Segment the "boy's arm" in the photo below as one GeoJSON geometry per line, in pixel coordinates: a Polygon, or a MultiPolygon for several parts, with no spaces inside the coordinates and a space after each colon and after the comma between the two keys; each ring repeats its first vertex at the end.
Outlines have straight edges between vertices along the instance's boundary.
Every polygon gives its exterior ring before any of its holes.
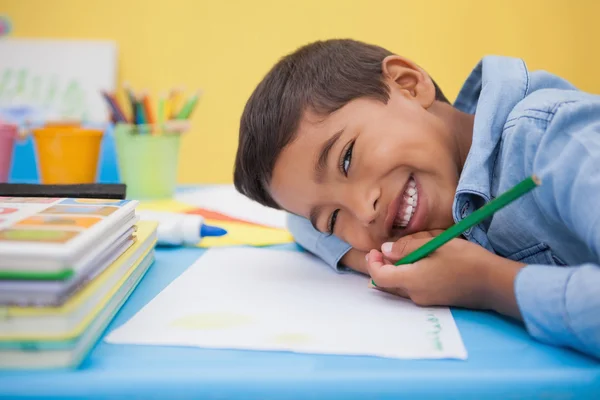
{"type": "Polygon", "coordinates": [[[305,249],[319,257],[338,272],[347,271],[347,267],[360,272],[366,273],[366,268],[365,253],[359,251],[354,249],[347,243],[334,236],[327,235],[316,230],[314,228],[307,219],[293,214],[288,214],[287,226],[297,243],[305,249]]]}
{"type": "Polygon", "coordinates": [[[596,101],[592,100],[562,104],[557,110],[537,146],[532,167],[534,173],[541,177],[543,184],[532,193],[547,218],[557,221],[584,241],[596,256],[596,262],[566,267],[542,265],[529,265],[520,270],[515,279],[515,293],[522,317],[530,333],[536,338],[552,344],[570,346],[600,357],[600,97],[596,101]]]}

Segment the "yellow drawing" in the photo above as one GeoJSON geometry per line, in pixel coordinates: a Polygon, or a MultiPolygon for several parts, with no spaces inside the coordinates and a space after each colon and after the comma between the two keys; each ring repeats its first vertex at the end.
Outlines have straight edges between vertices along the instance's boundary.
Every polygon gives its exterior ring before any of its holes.
{"type": "Polygon", "coordinates": [[[272,341],[277,344],[290,345],[297,345],[306,344],[312,342],[312,338],[308,334],[300,333],[285,333],[274,336],[272,341]]]}
{"type": "Polygon", "coordinates": [[[207,313],[203,314],[193,314],[176,319],[169,325],[179,328],[194,330],[204,330],[225,329],[234,328],[252,323],[253,322],[252,318],[242,314],[226,313],[207,313]]]}

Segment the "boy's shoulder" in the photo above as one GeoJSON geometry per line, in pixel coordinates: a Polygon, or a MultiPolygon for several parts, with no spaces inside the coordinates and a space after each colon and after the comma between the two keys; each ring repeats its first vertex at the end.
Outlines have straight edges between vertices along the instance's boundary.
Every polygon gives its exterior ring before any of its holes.
{"type": "MultiPolygon", "coordinates": [[[[550,122],[559,110],[563,113],[579,113],[581,107],[600,106],[600,96],[575,89],[546,88],[535,91],[524,97],[521,101],[517,103],[508,116],[506,121],[505,128],[527,121],[550,122]]],[[[600,114],[596,117],[600,120],[600,114]]]]}
{"type": "Polygon", "coordinates": [[[590,128],[600,124],[600,96],[575,89],[551,88],[543,88],[530,93],[515,105],[506,120],[500,136],[501,149],[496,167],[504,168],[508,165],[517,168],[516,165],[526,169],[525,173],[530,174],[533,170],[561,162],[567,162],[576,163],[582,160],[584,155],[579,151],[572,151],[567,154],[562,154],[566,146],[587,141],[595,134],[590,136],[590,128]]]}

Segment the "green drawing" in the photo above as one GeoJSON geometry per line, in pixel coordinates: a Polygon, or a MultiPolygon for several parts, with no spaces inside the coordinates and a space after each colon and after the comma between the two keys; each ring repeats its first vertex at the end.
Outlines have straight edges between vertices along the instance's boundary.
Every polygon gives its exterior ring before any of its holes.
{"type": "Polygon", "coordinates": [[[72,80],[68,85],[64,92],[62,97],[61,108],[59,111],[61,115],[69,116],[69,117],[77,115],[77,110],[79,106],[80,97],[78,91],[78,85],[72,80]]]}
{"type": "Polygon", "coordinates": [[[46,96],[44,101],[43,104],[44,107],[49,107],[54,100],[56,93],[58,89],[58,79],[56,75],[52,75],[49,79],[48,88],[46,91],[46,96]]]}
{"type": "Polygon", "coordinates": [[[47,76],[36,74],[25,68],[17,69],[8,68],[1,72],[0,83],[0,103],[4,108],[12,104],[29,106],[34,110],[51,109],[63,118],[77,118],[85,120],[90,114],[85,92],[81,83],[73,78],[61,83],[58,76],[54,74],[47,76]]]}
{"type": "Polygon", "coordinates": [[[4,93],[9,83],[11,74],[11,70],[5,70],[2,75],[2,77],[0,81],[0,98],[4,98],[4,93]]]}
{"type": "Polygon", "coordinates": [[[30,93],[31,93],[29,97],[34,103],[38,103],[40,98],[40,90],[41,79],[39,76],[35,76],[32,80],[31,90],[30,93]]]}
{"type": "Polygon", "coordinates": [[[17,75],[16,92],[17,96],[18,96],[22,95],[25,91],[27,77],[28,73],[25,69],[22,69],[18,71],[17,75]]]}
{"type": "Polygon", "coordinates": [[[431,329],[427,333],[431,340],[431,343],[436,350],[441,351],[443,350],[443,345],[440,334],[442,330],[442,327],[437,316],[433,313],[427,313],[427,320],[431,325],[431,329]]]}

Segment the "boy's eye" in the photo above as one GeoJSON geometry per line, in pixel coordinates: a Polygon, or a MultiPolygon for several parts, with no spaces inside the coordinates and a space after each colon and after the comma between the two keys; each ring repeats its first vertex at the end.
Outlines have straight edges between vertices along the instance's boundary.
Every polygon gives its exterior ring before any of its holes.
{"type": "Polygon", "coordinates": [[[340,169],[345,176],[347,176],[351,163],[353,147],[354,147],[354,142],[355,141],[351,142],[347,149],[344,153],[340,163],[340,169]]]}
{"type": "Polygon", "coordinates": [[[339,209],[336,209],[331,215],[329,220],[328,227],[328,231],[330,235],[333,235],[335,227],[336,220],[339,212],[339,209]]]}

